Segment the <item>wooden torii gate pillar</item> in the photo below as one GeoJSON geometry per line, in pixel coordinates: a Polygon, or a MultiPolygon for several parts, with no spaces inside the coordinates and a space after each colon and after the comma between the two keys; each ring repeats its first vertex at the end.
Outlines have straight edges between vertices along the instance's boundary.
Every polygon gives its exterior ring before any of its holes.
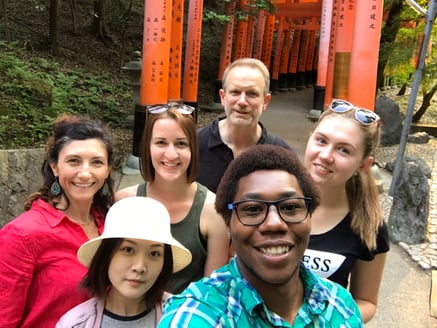
{"type": "MultiPolygon", "coordinates": [[[[333,98],[342,97],[358,106],[373,109],[376,91],[376,79],[382,18],[383,0],[356,1],[352,0],[287,0],[276,4],[276,15],[282,15],[288,18],[295,17],[310,19],[312,17],[320,17],[320,30],[317,58],[313,58],[317,65],[317,80],[314,89],[314,109],[322,111],[333,98]]],[[[296,89],[295,79],[298,72],[295,68],[297,58],[293,56],[293,47],[297,51],[293,43],[289,62],[287,83],[290,89],[296,89]]],[[[293,38],[296,42],[297,31],[293,30],[293,38]]],[[[310,64],[307,60],[307,70],[310,64]]]]}
{"type": "Polygon", "coordinates": [[[383,0],[361,1],[348,0],[344,1],[336,0],[325,0],[323,4],[321,34],[319,49],[318,77],[314,101],[315,109],[322,110],[320,96],[324,96],[322,108],[326,108],[332,99],[341,98],[351,101],[354,105],[374,110],[374,106],[376,91],[376,84],[379,47],[382,19],[383,0]],[[328,27],[329,29],[329,54],[327,58],[326,48],[328,27]],[[329,25],[329,17],[333,17],[329,25]]]}

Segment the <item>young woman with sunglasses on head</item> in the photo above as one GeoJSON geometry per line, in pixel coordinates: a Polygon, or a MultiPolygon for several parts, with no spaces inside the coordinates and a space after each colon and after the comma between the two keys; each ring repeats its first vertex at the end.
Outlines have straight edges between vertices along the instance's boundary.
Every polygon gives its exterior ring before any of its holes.
{"type": "Polygon", "coordinates": [[[320,275],[349,288],[360,309],[364,321],[367,322],[375,315],[379,289],[389,245],[388,231],[382,216],[376,183],[370,169],[374,161],[373,155],[378,144],[380,133],[380,119],[374,112],[356,107],[344,100],[334,100],[328,109],[321,116],[307,144],[304,161],[306,167],[319,188],[321,195],[319,207],[313,212],[310,242],[303,261],[307,267],[320,275]]]}
{"type": "Polygon", "coordinates": [[[146,196],[156,199],[165,205],[170,214],[172,234],[180,242],[192,252],[193,260],[188,267],[172,276],[170,283],[169,292],[174,293],[179,293],[190,283],[210,274],[214,270],[228,262],[229,240],[225,224],[214,208],[215,195],[204,186],[196,182],[199,164],[199,150],[195,123],[190,113],[194,109],[185,105],[161,105],[150,107],[142,139],[140,150],[140,170],[145,183],[135,185],[121,190],[116,193],[116,200],[130,196],[146,196]]]}

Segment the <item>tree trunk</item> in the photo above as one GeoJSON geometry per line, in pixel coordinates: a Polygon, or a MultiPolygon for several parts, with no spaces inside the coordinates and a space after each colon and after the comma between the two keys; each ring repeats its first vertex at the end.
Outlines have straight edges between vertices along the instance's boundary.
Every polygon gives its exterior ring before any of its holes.
{"type": "Polygon", "coordinates": [[[93,22],[92,21],[91,31],[96,37],[103,41],[105,45],[109,46],[113,44],[113,40],[111,36],[108,28],[106,24],[106,0],[93,0],[94,9],[93,22]]]}
{"type": "Polygon", "coordinates": [[[123,21],[124,21],[121,38],[120,60],[120,66],[122,66],[125,64],[124,61],[124,56],[126,44],[126,34],[128,30],[130,22],[132,11],[133,4],[133,0],[130,0],[129,3],[128,8],[126,12],[123,16],[123,21]]]}
{"type": "Polygon", "coordinates": [[[71,12],[71,16],[73,28],[73,31],[74,35],[77,35],[77,31],[76,14],[76,5],[75,1],[77,0],[69,0],[70,8],[71,12]]]}
{"type": "Polygon", "coordinates": [[[397,96],[401,96],[405,95],[407,87],[407,83],[403,83],[403,84],[397,94],[397,96]]]}
{"type": "Polygon", "coordinates": [[[424,94],[422,103],[420,107],[417,112],[413,115],[412,120],[412,122],[416,123],[419,122],[422,117],[431,104],[431,101],[437,90],[437,82],[431,89],[428,93],[424,94]]]}
{"type": "Polygon", "coordinates": [[[4,23],[5,31],[5,36],[7,41],[11,41],[11,35],[8,22],[9,20],[8,15],[7,17],[6,2],[7,2],[6,0],[2,0],[1,3],[1,13],[0,17],[4,17],[2,19],[4,23]]]}
{"type": "Polygon", "coordinates": [[[50,0],[49,19],[49,34],[51,49],[52,53],[56,56],[60,56],[59,34],[59,14],[61,2],[61,0],[50,0]]]}
{"type": "MultiPolygon", "coordinates": [[[[398,31],[400,27],[401,20],[400,13],[401,15],[403,5],[401,0],[392,3],[388,17],[384,27],[381,32],[380,48],[388,48],[383,45],[388,45],[394,41],[396,37],[398,31]]],[[[384,76],[383,74],[389,58],[389,53],[385,53],[382,57],[380,52],[377,73],[377,88],[380,88],[384,86],[384,76]]]]}

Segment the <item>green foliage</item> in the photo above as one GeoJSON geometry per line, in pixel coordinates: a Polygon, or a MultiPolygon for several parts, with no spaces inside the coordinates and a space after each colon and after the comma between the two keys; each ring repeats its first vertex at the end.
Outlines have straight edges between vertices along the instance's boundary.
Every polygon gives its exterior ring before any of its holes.
{"type": "Polygon", "coordinates": [[[436,63],[435,61],[430,64],[426,65],[423,74],[421,87],[422,85],[422,90],[423,94],[424,94],[428,93],[431,89],[437,82],[437,61],[436,63]]]}
{"type": "Polygon", "coordinates": [[[422,90],[424,94],[428,93],[431,89],[437,82],[437,24],[434,23],[431,33],[428,50],[429,48],[430,50],[428,53],[425,61],[425,65],[422,78],[422,90]]]}
{"type": "Polygon", "coordinates": [[[99,119],[113,126],[119,126],[127,115],[126,110],[120,102],[131,103],[128,83],[118,81],[105,74],[95,75],[79,70],[63,70],[60,65],[42,58],[25,58],[25,51],[15,43],[0,42],[0,99],[2,99],[0,110],[0,147],[7,149],[42,145],[45,141],[55,118],[62,114],[79,114],[99,119]]]}
{"type": "MultiPolygon", "coordinates": [[[[399,84],[410,82],[416,68],[413,58],[418,58],[418,54],[420,49],[420,39],[423,35],[424,29],[424,23],[420,15],[410,7],[405,5],[404,9],[401,14],[401,18],[405,26],[400,28],[397,33],[395,42],[387,44],[381,44],[380,53],[380,59],[388,58],[385,74],[393,77],[399,84]],[[414,27],[414,22],[417,25],[414,27]]],[[[437,78],[436,60],[437,56],[436,42],[437,34],[437,25],[434,24],[431,34],[429,50],[427,57],[427,61],[424,70],[421,83],[422,91],[425,94],[427,90],[431,89],[437,78]]],[[[425,9],[427,8],[426,1],[416,1],[425,9]]]]}
{"type": "MultiPolygon", "coordinates": [[[[252,0],[244,7],[239,7],[239,1],[233,0],[225,0],[224,3],[237,2],[236,9],[234,14],[237,19],[242,20],[247,20],[249,16],[256,18],[260,10],[264,10],[270,13],[275,13],[276,7],[268,0],[252,0]]],[[[205,9],[203,15],[203,21],[209,21],[214,20],[224,24],[230,21],[230,17],[227,13],[214,11],[215,10],[205,9]]]]}
{"type": "Polygon", "coordinates": [[[214,11],[210,10],[204,10],[202,20],[204,21],[202,22],[212,21],[216,21],[222,24],[224,24],[230,22],[230,18],[229,15],[224,14],[220,14],[214,11]]]}
{"type": "Polygon", "coordinates": [[[417,35],[412,28],[400,28],[397,34],[396,41],[386,45],[385,50],[388,54],[388,60],[386,68],[386,74],[394,77],[398,83],[402,84],[408,82],[414,72],[414,68],[412,60],[415,49],[414,45],[416,44],[417,35]]]}

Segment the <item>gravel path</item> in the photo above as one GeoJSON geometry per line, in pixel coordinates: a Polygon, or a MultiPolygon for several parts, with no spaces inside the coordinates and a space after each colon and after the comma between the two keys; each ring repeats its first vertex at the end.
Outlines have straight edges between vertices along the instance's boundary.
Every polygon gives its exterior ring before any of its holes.
{"type": "MultiPolygon", "coordinates": [[[[437,147],[437,139],[431,139],[427,144],[419,144],[407,143],[404,156],[412,156],[423,159],[428,165],[432,168],[434,151],[437,147]]],[[[379,167],[385,167],[385,164],[391,162],[395,162],[398,150],[398,145],[393,146],[389,146],[379,147],[376,152],[376,161],[379,167]]]]}

